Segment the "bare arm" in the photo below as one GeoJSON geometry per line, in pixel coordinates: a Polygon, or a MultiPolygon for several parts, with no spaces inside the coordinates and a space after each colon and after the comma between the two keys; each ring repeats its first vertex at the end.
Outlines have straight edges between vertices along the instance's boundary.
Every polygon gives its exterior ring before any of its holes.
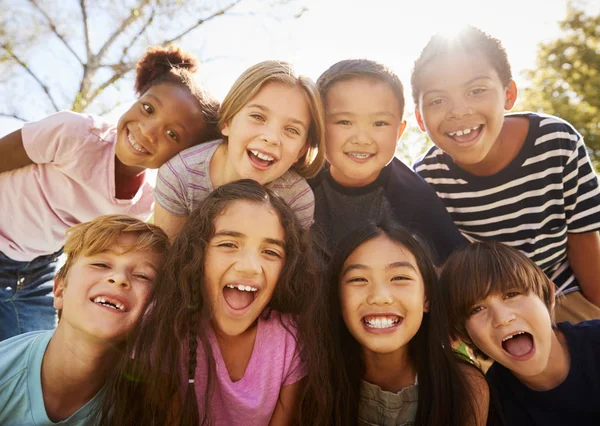
{"type": "Polygon", "coordinates": [[[600,236],[598,232],[591,232],[587,233],[568,234],[567,243],[567,254],[569,262],[578,281],[583,295],[592,303],[600,308],[600,236]]]}
{"type": "Polygon", "coordinates": [[[287,426],[293,424],[296,411],[298,397],[302,386],[303,380],[290,385],[282,387],[279,396],[278,402],[276,406],[272,417],[269,426],[287,426]]]}
{"type": "Polygon", "coordinates": [[[467,383],[470,387],[472,404],[476,417],[465,422],[465,425],[472,426],[485,426],[487,422],[490,399],[489,386],[483,374],[474,367],[464,364],[459,365],[465,376],[467,383]]]}
{"type": "Polygon", "coordinates": [[[162,207],[157,203],[155,203],[154,216],[154,224],[160,226],[167,234],[172,242],[180,231],[187,219],[187,216],[181,216],[175,215],[169,212],[162,207]]]}
{"type": "Polygon", "coordinates": [[[33,163],[33,162],[28,156],[25,150],[20,129],[5,136],[0,139],[0,173],[17,169],[33,163]]]}

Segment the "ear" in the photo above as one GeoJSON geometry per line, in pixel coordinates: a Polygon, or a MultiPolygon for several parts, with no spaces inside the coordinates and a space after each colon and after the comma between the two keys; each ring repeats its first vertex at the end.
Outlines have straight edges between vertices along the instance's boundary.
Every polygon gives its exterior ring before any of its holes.
{"type": "Polygon", "coordinates": [[[423,119],[419,110],[419,108],[415,108],[415,115],[419,127],[422,132],[426,132],[423,119]]]}
{"type": "Polygon", "coordinates": [[[505,110],[511,110],[515,104],[517,99],[517,94],[518,92],[516,84],[513,80],[511,80],[505,90],[505,104],[504,106],[505,110]]]}
{"type": "Polygon", "coordinates": [[[227,123],[221,130],[221,134],[224,136],[228,137],[229,135],[229,123],[227,123]]]}
{"type": "Polygon", "coordinates": [[[300,150],[295,161],[294,160],[294,164],[298,162],[300,158],[302,158],[307,152],[310,145],[310,140],[307,139],[306,143],[304,145],[300,150]]]}
{"type": "Polygon", "coordinates": [[[406,128],[407,123],[405,119],[401,124],[398,130],[397,138],[397,142],[401,137],[406,128]]]}
{"type": "Polygon", "coordinates": [[[423,310],[425,312],[429,312],[430,308],[430,304],[429,301],[425,295],[424,299],[423,310]]]}
{"type": "Polygon", "coordinates": [[[53,285],[54,307],[58,310],[63,309],[63,302],[64,294],[66,287],[63,279],[55,277],[53,285]]]}

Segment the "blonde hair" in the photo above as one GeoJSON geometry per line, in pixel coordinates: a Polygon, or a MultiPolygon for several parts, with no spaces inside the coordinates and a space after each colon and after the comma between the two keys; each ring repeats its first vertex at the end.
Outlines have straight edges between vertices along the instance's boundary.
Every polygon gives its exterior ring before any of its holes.
{"type": "MultiPolygon", "coordinates": [[[[286,62],[270,60],[261,62],[247,69],[235,82],[221,104],[219,111],[219,128],[223,129],[244,106],[254,97],[265,84],[272,82],[278,82],[298,87],[302,90],[309,107],[311,122],[307,138],[308,150],[292,167],[301,177],[310,178],[317,174],[325,162],[325,124],[322,100],[315,84],[311,79],[305,76],[297,76],[291,65],[286,62]]],[[[225,136],[223,141],[228,142],[225,136]]]]}
{"type": "MultiPolygon", "coordinates": [[[[67,232],[67,238],[63,250],[68,259],[58,272],[55,279],[63,280],[63,285],[67,285],[66,277],[69,271],[80,256],[88,257],[103,252],[113,245],[122,234],[133,234],[137,237],[135,243],[125,248],[128,251],[138,251],[151,250],[165,256],[170,246],[168,235],[159,227],[125,215],[103,215],[93,220],[73,226],[67,232]]],[[[61,311],[57,313],[60,320],[61,311]]]]}

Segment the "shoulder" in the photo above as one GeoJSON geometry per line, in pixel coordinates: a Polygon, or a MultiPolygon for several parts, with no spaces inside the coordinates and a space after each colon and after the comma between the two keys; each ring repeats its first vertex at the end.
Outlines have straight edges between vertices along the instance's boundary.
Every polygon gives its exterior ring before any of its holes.
{"type": "Polygon", "coordinates": [[[15,336],[0,343],[0,352],[2,355],[0,358],[0,389],[15,377],[21,374],[28,374],[27,370],[31,357],[36,355],[43,354],[49,341],[53,334],[53,330],[39,331],[31,332],[15,336]]]}
{"type": "Polygon", "coordinates": [[[264,327],[264,336],[270,339],[285,340],[291,337],[294,342],[297,332],[297,328],[295,318],[290,314],[285,314],[271,309],[261,315],[260,320],[261,327],[264,327]]]}
{"type": "Polygon", "coordinates": [[[576,339],[578,341],[583,341],[597,346],[599,352],[598,354],[600,357],[600,318],[595,320],[584,321],[577,324],[573,324],[566,322],[562,322],[557,324],[558,329],[567,336],[570,345],[572,339],[576,339]]]}
{"type": "Polygon", "coordinates": [[[412,167],[415,172],[421,174],[421,172],[429,170],[433,170],[441,168],[448,169],[448,166],[443,167],[446,163],[446,155],[443,150],[434,145],[423,154],[416,160],[412,167]]]}
{"type": "Polygon", "coordinates": [[[301,176],[294,171],[290,169],[283,175],[266,186],[286,201],[291,207],[302,200],[310,202],[314,201],[314,195],[306,179],[301,176]]]}
{"type": "Polygon", "coordinates": [[[426,203],[425,205],[421,204],[413,206],[420,210],[431,207],[431,203],[437,202],[437,196],[434,190],[423,177],[418,174],[405,165],[398,159],[395,158],[390,165],[390,173],[385,186],[389,198],[398,198],[405,206],[407,203],[407,195],[409,198],[408,202],[413,203],[417,202],[422,203],[426,203]]]}
{"type": "Polygon", "coordinates": [[[61,111],[46,117],[42,120],[25,124],[23,128],[25,133],[34,132],[32,133],[41,132],[43,128],[46,131],[52,131],[59,133],[81,137],[81,136],[94,135],[104,139],[106,133],[114,129],[114,125],[107,122],[100,117],[94,115],[77,113],[70,111],[61,111]]]}
{"type": "MultiPolygon", "coordinates": [[[[546,114],[538,113],[528,113],[526,114],[518,114],[515,116],[524,116],[529,119],[529,123],[530,127],[529,136],[534,139],[534,146],[539,149],[550,149],[554,146],[566,147],[574,150],[577,145],[582,139],[581,135],[572,124],[558,117],[546,114]]],[[[507,115],[508,118],[513,115],[507,115]]]]}
{"type": "Polygon", "coordinates": [[[166,169],[174,169],[183,172],[187,169],[192,171],[196,166],[208,164],[212,156],[218,147],[222,142],[221,140],[215,140],[190,147],[180,152],[164,164],[160,169],[162,171],[166,169]]]}

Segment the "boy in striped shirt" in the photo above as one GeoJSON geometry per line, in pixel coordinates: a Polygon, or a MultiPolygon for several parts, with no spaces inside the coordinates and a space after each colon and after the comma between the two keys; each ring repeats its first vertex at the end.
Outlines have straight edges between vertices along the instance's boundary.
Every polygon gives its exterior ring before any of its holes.
{"type": "Polygon", "coordinates": [[[500,41],[473,27],[468,27],[451,39],[438,34],[432,37],[415,63],[411,81],[419,127],[427,133],[435,145],[414,165],[414,169],[434,188],[462,233],[471,240],[497,240],[520,250],[538,265],[556,285],[557,301],[556,320],[576,322],[600,317],[600,189],[581,135],[568,123],[556,117],[533,113],[503,114],[514,106],[518,94],[506,53],[500,41]]]}

